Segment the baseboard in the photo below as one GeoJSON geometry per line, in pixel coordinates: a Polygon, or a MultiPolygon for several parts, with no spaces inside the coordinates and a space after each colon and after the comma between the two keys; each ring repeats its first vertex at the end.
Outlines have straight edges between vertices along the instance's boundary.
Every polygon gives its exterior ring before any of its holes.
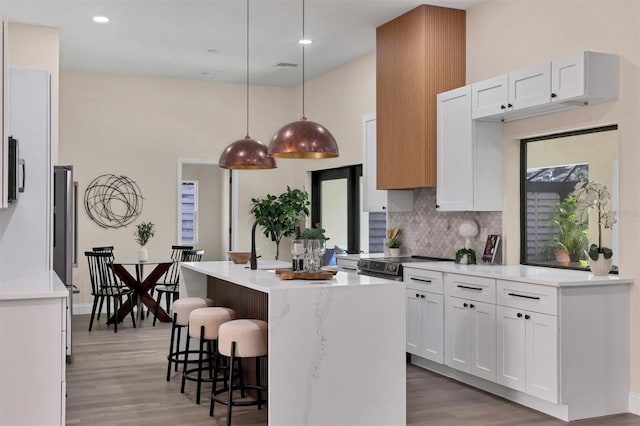
{"type": "Polygon", "coordinates": [[[73,315],[77,315],[90,314],[91,312],[92,307],[92,303],[74,303],[73,306],[72,313],[73,315]]]}
{"type": "Polygon", "coordinates": [[[640,393],[635,393],[631,392],[629,395],[629,412],[640,416],[640,393]]]}

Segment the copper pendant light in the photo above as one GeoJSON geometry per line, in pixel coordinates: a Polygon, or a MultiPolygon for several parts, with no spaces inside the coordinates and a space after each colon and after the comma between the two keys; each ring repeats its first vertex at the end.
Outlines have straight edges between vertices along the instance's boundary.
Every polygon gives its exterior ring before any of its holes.
{"type": "Polygon", "coordinates": [[[249,0],[246,1],[247,28],[246,43],[247,47],[246,60],[247,65],[246,70],[246,118],[246,136],[242,139],[236,141],[227,146],[221,155],[218,163],[219,167],[227,169],[247,169],[251,170],[262,169],[272,169],[277,167],[274,158],[268,156],[268,149],[265,145],[249,136],[249,0]]]}
{"type": "MultiPolygon", "coordinates": [[[[303,53],[302,62],[302,105],[303,109],[302,116],[300,120],[289,123],[284,126],[273,136],[268,149],[268,155],[281,158],[296,158],[313,159],[332,158],[340,156],[337,143],[335,139],[328,129],[319,123],[307,120],[304,112],[305,102],[305,44],[302,44],[303,53]]],[[[305,40],[305,0],[303,0],[302,35],[302,39],[305,40]]]]}

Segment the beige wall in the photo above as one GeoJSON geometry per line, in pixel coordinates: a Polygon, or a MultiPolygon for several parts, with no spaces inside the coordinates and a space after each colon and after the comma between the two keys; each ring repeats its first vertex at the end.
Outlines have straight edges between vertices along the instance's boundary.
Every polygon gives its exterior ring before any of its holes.
{"type": "Polygon", "coordinates": [[[197,220],[198,224],[196,248],[206,250],[202,260],[227,260],[223,226],[223,220],[228,204],[223,197],[225,181],[224,177],[225,172],[216,165],[210,164],[184,164],[182,168],[182,179],[197,181],[198,194],[197,209],[197,220]]]}
{"type": "MultiPolygon", "coordinates": [[[[620,55],[620,97],[617,101],[506,123],[504,129],[504,192],[505,196],[503,234],[505,242],[507,263],[518,263],[519,231],[519,140],[525,137],[615,123],[619,125],[620,208],[618,214],[620,237],[620,274],[633,278],[640,283],[640,265],[637,261],[637,245],[640,238],[640,189],[637,177],[637,166],[640,162],[639,140],[640,92],[640,3],[636,0],[607,0],[575,1],[570,0],[540,1],[514,0],[505,1],[487,0],[471,8],[467,14],[467,82],[470,83],[583,50],[601,51],[620,55]]],[[[631,373],[632,391],[640,393],[640,285],[632,286],[631,307],[631,373]]]]}
{"type": "Polygon", "coordinates": [[[44,69],[51,73],[51,148],[53,164],[58,164],[57,159],[58,150],[59,102],[59,33],[57,28],[34,25],[10,23],[8,29],[8,59],[10,68],[44,69]]]}
{"type": "MultiPolygon", "coordinates": [[[[61,74],[60,127],[61,139],[60,162],[73,164],[81,198],[90,180],[102,174],[109,173],[128,176],[138,183],[144,197],[143,212],[137,221],[152,221],[157,227],[156,235],[147,246],[151,257],[168,255],[170,245],[177,241],[177,162],[179,158],[217,161],[224,147],[245,135],[245,101],[243,85],[164,78],[68,71],[61,74]]],[[[251,197],[284,193],[287,185],[311,191],[307,171],[362,163],[362,116],[375,110],[375,55],[369,54],[306,84],[306,112],[309,119],[323,124],[333,133],[340,147],[340,158],[328,160],[277,160],[278,169],[259,171],[237,171],[238,193],[237,250],[247,250],[250,246],[250,231],[254,218],[250,213],[251,197]]],[[[251,136],[267,144],[274,133],[287,122],[297,120],[301,113],[301,86],[295,89],[251,86],[251,136]]],[[[94,224],[81,206],[79,216],[79,245],[80,253],[94,246],[115,245],[117,257],[133,257],[137,256],[137,247],[133,239],[133,225],[118,229],[103,229],[94,224]]],[[[83,257],[74,275],[74,282],[82,289],[76,303],[91,302],[86,264],[83,257]]],[[[257,232],[257,251],[265,258],[274,258],[276,245],[257,232]]],[[[290,259],[288,241],[281,243],[281,259],[290,259]]]]}
{"type": "MultiPolygon", "coordinates": [[[[109,173],[128,176],[138,184],[144,198],[143,212],[135,222],[152,221],[157,227],[156,235],[147,246],[150,257],[168,256],[177,236],[177,166],[179,158],[217,161],[224,147],[245,135],[245,87],[240,85],[166,78],[65,71],[61,74],[60,123],[60,162],[73,164],[81,200],[89,182],[101,174],[109,173]]],[[[86,263],[82,253],[94,246],[114,244],[117,257],[136,257],[137,246],[133,238],[133,225],[117,229],[104,229],[91,222],[81,204],[79,214],[79,234],[80,266],[74,273],[74,281],[82,290],[75,302],[86,303],[91,301],[86,263]]],[[[251,87],[251,135],[265,141],[295,112],[292,106],[292,89],[261,87],[251,87]]],[[[247,238],[248,198],[282,190],[292,180],[286,170],[281,171],[240,172],[240,219],[242,237],[247,238]]]]}

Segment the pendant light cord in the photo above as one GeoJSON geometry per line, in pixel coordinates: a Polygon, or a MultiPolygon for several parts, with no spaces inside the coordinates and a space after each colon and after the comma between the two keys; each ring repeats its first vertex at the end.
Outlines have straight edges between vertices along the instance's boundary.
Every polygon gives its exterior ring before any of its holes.
{"type": "Polygon", "coordinates": [[[246,0],[246,21],[247,23],[246,28],[246,137],[249,138],[249,0],[246,0]]]}
{"type": "MultiPolygon", "coordinates": [[[[306,119],[305,112],[305,45],[303,42],[302,47],[302,120],[306,119]]],[[[302,40],[306,40],[305,37],[305,0],[302,0],[302,40]]]]}

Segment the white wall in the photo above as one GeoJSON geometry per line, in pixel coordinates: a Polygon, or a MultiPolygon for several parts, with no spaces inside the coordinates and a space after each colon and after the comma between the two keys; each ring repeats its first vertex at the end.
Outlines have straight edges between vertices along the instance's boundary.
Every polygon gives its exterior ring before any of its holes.
{"type": "MultiPolygon", "coordinates": [[[[503,232],[506,250],[506,261],[511,264],[518,263],[519,229],[519,140],[525,137],[616,123],[619,127],[620,210],[618,214],[620,237],[620,274],[633,278],[640,284],[640,264],[637,260],[637,245],[640,238],[640,188],[638,184],[637,169],[640,162],[640,59],[640,2],[633,0],[603,0],[581,1],[563,0],[543,1],[512,0],[508,1],[486,0],[467,11],[467,82],[470,83],[583,50],[601,51],[620,55],[620,99],[616,101],[538,117],[506,123],[504,127],[504,219],[503,232]]],[[[632,286],[631,307],[631,375],[632,391],[640,393],[640,285],[632,286]]]]}

